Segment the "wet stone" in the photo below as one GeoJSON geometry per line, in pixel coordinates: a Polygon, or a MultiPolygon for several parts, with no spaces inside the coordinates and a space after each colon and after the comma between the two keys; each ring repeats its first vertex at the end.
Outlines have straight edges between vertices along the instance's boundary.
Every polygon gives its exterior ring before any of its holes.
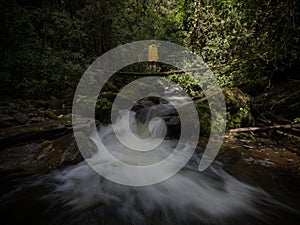
{"type": "Polygon", "coordinates": [[[16,121],[21,124],[25,124],[29,121],[29,117],[25,114],[19,112],[15,114],[13,115],[15,116],[13,116],[16,121]]]}

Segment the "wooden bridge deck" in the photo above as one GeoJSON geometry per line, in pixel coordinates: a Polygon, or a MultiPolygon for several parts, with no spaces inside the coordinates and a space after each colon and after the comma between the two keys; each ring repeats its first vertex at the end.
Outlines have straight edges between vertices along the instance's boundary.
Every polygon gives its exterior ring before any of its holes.
{"type": "Polygon", "coordinates": [[[114,74],[118,75],[139,76],[167,76],[179,74],[182,74],[190,72],[194,72],[205,71],[216,68],[220,67],[222,66],[217,66],[219,67],[209,67],[195,68],[184,70],[175,70],[164,72],[135,72],[119,71],[114,74]]]}

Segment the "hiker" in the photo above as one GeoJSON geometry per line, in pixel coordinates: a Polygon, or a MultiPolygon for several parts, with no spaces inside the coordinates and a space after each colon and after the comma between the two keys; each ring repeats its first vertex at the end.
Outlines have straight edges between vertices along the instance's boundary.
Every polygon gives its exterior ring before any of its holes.
{"type": "Polygon", "coordinates": [[[150,63],[150,71],[152,74],[152,72],[156,72],[156,63],[158,59],[158,53],[157,46],[154,44],[153,44],[149,46],[148,51],[148,60],[150,63]],[[153,68],[153,71],[152,70],[153,68]]]}

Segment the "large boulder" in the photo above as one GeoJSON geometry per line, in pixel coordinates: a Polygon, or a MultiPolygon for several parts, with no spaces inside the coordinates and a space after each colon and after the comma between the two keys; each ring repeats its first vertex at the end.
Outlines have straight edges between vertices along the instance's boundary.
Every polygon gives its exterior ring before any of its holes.
{"type": "Polygon", "coordinates": [[[243,127],[252,126],[254,125],[254,120],[251,113],[251,97],[248,95],[242,92],[240,89],[236,88],[227,88],[223,89],[223,91],[224,96],[226,105],[227,113],[227,129],[243,127]]]}
{"type": "MultiPolygon", "coordinates": [[[[238,88],[225,88],[222,90],[224,96],[226,107],[227,125],[227,129],[236,128],[240,127],[253,126],[254,120],[251,114],[250,103],[250,96],[244,93],[238,88]]],[[[211,123],[211,115],[209,105],[206,98],[204,97],[195,101],[195,105],[198,112],[200,123],[201,130],[200,131],[201,135],[206,136],[210,135],[211,123]]]]}

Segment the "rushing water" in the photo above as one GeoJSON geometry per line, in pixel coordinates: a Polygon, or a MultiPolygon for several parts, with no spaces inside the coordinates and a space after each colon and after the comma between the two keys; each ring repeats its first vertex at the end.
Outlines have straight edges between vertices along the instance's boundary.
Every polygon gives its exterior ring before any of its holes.
{"type": "MultiPolygon", "coordinates": [[[[201,173],[197,168],[202,153],[196,152],[186,166],[178,173],[166,181],[153,185],[142,187],[133,187],[120,185],[103,178],[90,168],[85,162],[35,178],[19,180],[17,188],[9,192],[1,197],[2,207],[1,212],[6,213],[1,224],[7,225],[18,224],[37,224],[66,225],[83,224],[94,225],[129,224],[133,225],[154,224],[223,224],[275,224],[279,212],[292,210],[276,201],[262,189],[243,183],[230,175],[216,162],[207,170],[201,173]]],[[[165,158],[171,152],[178,141],[169,139],[162,142],[153,154],[148,152],[146,157],[140,154],[134,154],[118,141],[111,126],[106,126],[99,129],[99,134],[105,145],[115,157],[123,161],[142,165],[155,162],[165,158]]],[[[112,174],[122,170],[122,165],[110,165],[109,161],[100,157],[97,152],[90,157],[91,162],[108,169],[112,174]]],[[[125,130],[124,125],[128,112],[123,111],[116,123],[117,127],[116,131],[126,139],[129,131],[125,130]]],[[[163,134],[165,127],[159,120],[150,127],[151,136],[150,141],[163,134]]],[[[132,129],[143,133],[145,126],[137,122],[133,114],[131,125],[132,129]]],[[[122,175],[132,179],[131,174],[122,173],[122,175]]],[[[95,141],[97,148],[104,147],[95,141]]],[[[96,140],[92,135],[91,140],[96,140]]],[[[136,177],[137,180],[143,177],[136,177]]]]}

